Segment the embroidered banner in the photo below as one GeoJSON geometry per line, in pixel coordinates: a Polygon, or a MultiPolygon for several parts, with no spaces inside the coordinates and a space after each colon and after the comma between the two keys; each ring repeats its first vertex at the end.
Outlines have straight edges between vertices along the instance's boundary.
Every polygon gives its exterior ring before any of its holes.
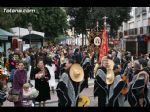
{"type": "Polygon", "coordinates": [[[101,60],[103,56],[107,56],[108,52],[108,39],[106,29],[105,27],[102,34],[102,42],[100,47],[99,58],[99,63],[101,63],[101,60]]]}

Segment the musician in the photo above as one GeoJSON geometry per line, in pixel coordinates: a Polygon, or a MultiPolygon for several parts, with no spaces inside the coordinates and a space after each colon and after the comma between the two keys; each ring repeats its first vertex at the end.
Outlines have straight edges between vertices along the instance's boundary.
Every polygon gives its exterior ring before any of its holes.
{"type": "Polygon", "coordinates": [[[133,65],[133,69],[134,71],[132,80],[129,84],[128,100],[128,101],[132,108],[133,107],[145,107],[149,105],[148,96],[149,95],[148,91],[149,87],[148,88],[149,84],[149,74],[146,72],[142,70],[141,65],[138,60],[135,60],[133,65]]]}
{"type": "Polygon", "coordinates": [[[148,107],[149,105],[149,98],[150,100],[149,93],[150,95],[149,91],[150,93],[149,88],[149,75],[144,71],[139,72],[136,76],[135,74],[135,79],[134,79],[129,87],[128,97],[128,101],[132,108],[133,107],[148,107]]]}
{"type": "Polygon", "coordinates": [[[115,78],[113,71],[114,64],[112,60],[108,59],[107,56],[104,56],[101,61],[102,65],[100,67],[97,71],[94,84],[94,97],[98,96],[98,105],[99,107],[110,106],[114,106],[118,105],[117,103],[117,99],[119,95],[121,90],[125,85],[124,81],[122,81],[120,76],[116,76],[115,78]]]}
{"type": "MultiPolygon", "coordinates": [[[[145,70],[150,76],[150,59],[147,63],[147,67],[144,68],[144,72],[145,70]]],[[[149,78],[149,80],[150,80],[150,79],[149,78]]]]}
{"type": "Polygon", "coordinates": [[[78,102],[79,94],[82,90],[81,85],[84,78],[84,73],[82,67],[78,64],[73,64],[73,61],[70,60],[66,63],[65,68],[65,72],[63,73],[59,83],[58,84],[56,89],[58,98],[58,106],[61,107],[76,107],[78,102]]]}
{"type": "Polygon", "coordinates": [[[85,57],[84,57],[82,65],[84,72],[85,76],[84,74],[84,80],[85,78],[84,82],[83,82],[85,87],[88,88],[88,80],[89,76],[91,79],[93,74],[92,69],[91,60],[87,52],[85,52],[85,57]]]}
{"type": "Polygon", "coordinates": [[[119,58],[117,57],[117,53],[114,49],[112,52],[112,58],[114,62],[114,63],[119,65],[121,62],[119,58]]]}
{"type": "Polygon", "coordinates": [[[76,63],[80,64],[82,60],[82,53],[77,47],[74,52],[73,58],[75,62],[76,63]]]}

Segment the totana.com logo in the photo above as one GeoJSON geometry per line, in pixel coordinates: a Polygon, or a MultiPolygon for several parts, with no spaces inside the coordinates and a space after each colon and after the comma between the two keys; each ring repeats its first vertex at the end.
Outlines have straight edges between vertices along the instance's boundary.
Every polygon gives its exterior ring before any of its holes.
{"type": "Polygon", "coordinates": [[[35,9],[30,9],[26,8],[20,9],[8,8],[4,8],[4,12],[7,13],[35,13],[35,9]]]}

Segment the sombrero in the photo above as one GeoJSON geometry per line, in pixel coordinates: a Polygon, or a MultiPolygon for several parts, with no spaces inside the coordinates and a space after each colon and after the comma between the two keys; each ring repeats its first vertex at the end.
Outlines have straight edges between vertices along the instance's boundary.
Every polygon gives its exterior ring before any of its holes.
{"type": "Polygon", "coordinates": [[[108,85],[113,83],[115,78],[113,70],[108,70],[106,76],[106,84],[108,84],[108,85]]]}
{"type": "Polygon", "coordinates": [[[83,68],[79,65],[81,64],[73,64],[70,69],[70,76],[73,81],[77,82],[81,82],[82,81],[84,77],[84,73],[83,68]]]}
{"type": "Polygon", "coordinates": [[[108,59],[108,61],[109,65],[107,69],[106,80],[106,84],[112,84],[113,83],[115,78],[113,69],[114,65],[114,62],[112,60],[108,59]]]}
{"type": "Polygon", "coordinates": [[[79,99],[78,103],[78,107],[85,107],[89,106],[90,102],[90,99],[86,96],[80,96],[79,99]]]}

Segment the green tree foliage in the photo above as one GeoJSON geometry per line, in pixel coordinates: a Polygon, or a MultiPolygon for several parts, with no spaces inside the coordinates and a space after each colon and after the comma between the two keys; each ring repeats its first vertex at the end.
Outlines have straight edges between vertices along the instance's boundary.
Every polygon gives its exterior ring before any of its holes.
{"type": "Polygon", "coordinates": [[[21,27],[26,28],[28,27],[28,23],[31,22],[32,24],[33,30],[40,31],[45,33],[45,37],[48,37],[48,40],[54,39],[60,35],[64,34],[64,32],[67,28],[68,27],[67,20],[67,15],[64,9],[60,7],[10,7],[5,9],[34,9],[35,11],[36,12],[26,13],[8,13],[4,12],[4,7],[2,8],[1,6],[0,11],[0,24],[1,28],[8,29],[12,27],[17,27],[17,26],[21,27]]]}
{"type": "Polygon", "coordinates": [[[75,27],[75,30],[79,33],[81,33],[80,29],[81,30],[82,29],[82,33],[85,33],[83,31],[85,31],[85,28],[91,29],[96,27],[96,22],[98,19],[99,23],[99,26],[102,30],[103,26],[103,17],[106,16],[108,17],[107,22],[110,26],[111,28],[110,32],[112,36],[115,36],[118,29],[121,25],[123,21],[126,21],[130,19],[130,15],[131,7],[68,7],[64,9],[66,9],[68,16],[69,14],[71,18],[75,18],[73,19],[71,19],[70,24],[75,27]]]}

